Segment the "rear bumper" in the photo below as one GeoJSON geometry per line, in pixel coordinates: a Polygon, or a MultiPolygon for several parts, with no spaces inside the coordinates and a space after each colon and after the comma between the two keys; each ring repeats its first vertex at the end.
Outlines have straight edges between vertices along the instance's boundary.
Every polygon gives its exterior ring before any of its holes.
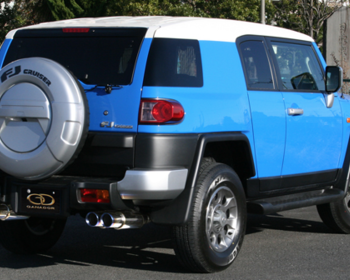
{"type": "Polygon", "coordinates": [[[8,196],[7,203],[11,205],[11,209],[17,214],[31,216],[64,217],[77,212],[105,210],[133,210],[134,206],[134,200],[141,201],[144,206],[152,203],[169,200],[173,200],[181,194],[185,187],[188,173],[188,169],[174,168],[175,169],[157,170],[128,170],[123,179],[119,181],[115,180],[96,178],[73,177],[61,176],[54,176],[50,179],[42,182],[26,182],[14,180],[8,180],[7,184],[8,196]],[[53,192],[60,193],[60,198],[53,199],[59,202],[58,209],[53,212],[47,211],[48,207],[38,205],[38,201],[33,201],[35,206],[31,207],[27,199],[23,198],[23,188],[25,192],[32,193],[34,189],[36,194],[53,192]],[[82,202],[80,189],[100,189],[109,190],[110,196],[110,203],[102,203],[82,202]]]}
{"type": "Polygon", "coordinates": [[[129,170],[127,171],[123,180],[117,182],[117,189],[122,199],[129,200],[165,200],[174,199],[184,190],[186,182],[188,171],[187,169],[175,169],[171,170],[129,170]]]}
{"type": "Polygon", "coordinates": [[[199,135],[195,134],[142,134],[98,133],[89,133],[84,147],[76,160],[63,172],[43,181],[20,181],[3,173],[3,181],[0,185],[0,201],[6,203],[18,215],[32,216],[65,217],[78,213],[84,215],[88,212],[95,211],[123,210],[149,213],[154,211],[158,211],[176,199],[183,194],[187,184],[193,162],[199,135]],[[49,195],[55,191],[54,201],[59,201],[59,211],[43,211],[44,205],[29,207],[26,192],[35,193],[40,198],[42,194],[49,195]],[[103,203],[81,202],[81,188],[110,190],[110,203],[103,203]]]}

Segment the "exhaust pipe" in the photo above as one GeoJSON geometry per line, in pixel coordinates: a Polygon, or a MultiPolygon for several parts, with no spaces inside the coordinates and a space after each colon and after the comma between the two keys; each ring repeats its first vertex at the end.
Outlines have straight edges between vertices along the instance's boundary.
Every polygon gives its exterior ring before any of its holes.
{"type": "Polygon", "coordinates": [[[0,204],[0,219],[1,221],[5,221],[10,215],[10,210],[8,206],[4,204],[0,204]]]}
{"type": "Polygon", "coordinates": [[[97,213],[93,212],[89,212],[86,216],[86,218],[85,220],[88,225],[92,227],[103,227],[102,222],[100,219],[99,215],[97,213]]]}
{"type": "Polygon", "coordinates": [[[106,228],[123,229],[139,228],[143,226],[145,224],[149,222],[149,221],[148,217],[146,217],[140,214],[128,213],[114,212],[116,213],[104,213],[101,217],[102,226],[106,228]]]}
{"type": "Polygon", "coordinates": [[[17,215],[12,211],[11,211],[9,207],[5,204],[0,204],[0,221],[21,220],[27,219],[30,217],[28,216],[17,215]]]}

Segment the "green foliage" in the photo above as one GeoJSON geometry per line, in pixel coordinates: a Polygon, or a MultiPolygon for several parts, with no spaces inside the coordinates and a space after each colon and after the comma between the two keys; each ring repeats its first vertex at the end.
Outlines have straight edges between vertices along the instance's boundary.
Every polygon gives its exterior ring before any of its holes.
{"type": "Polygon", "coordinates": [[[134,1],[124,0],[114,1],[108,4],[108,10],[106,15],[111,16],[120,16],[124,15],[129,16],[144,16],[153,15],[157,16],[166,15],[189,16],[198,16],[191,6],[183,2],[176,0],[148,0],[144,1],[138,0],[134,1]]]}
{"type": "Polygon", "coordinates": [[[301,14],[299,9],[298,0],[282,0],[278,2],[274,2],[274,5],[276,9],[275,16],[275,20],[278,26],[290,29],[292,29],[299,32],[303,32],[305,29],[306,23],[303,18],[301,14]]]}
{"type": "Polygon", "coordinates": [[[22,26],[26,24],[26,20],[22,17],[22,13],[20,12],[21,8],[20,4],[16,2],[14,2],[10,0],[6,0],[4,1],[0,1],[1,8],[0,13],[0,42],[2,42],[2,38],[4,38],[7,33],[11,30],[22,26]]]}
{"type": "Polygon", "coordinates": [[[112,1],[110,0],[101,0],[97,1],[85,0],[78,0],[76,1],[83,10],[83,12],[75,17],[96,17],[107,16],[109,12],[109,7],[112,1]]]}
{"type": "Polygon", "coordinates": [[[30,12],[27,19],[31,23],[36,23],[56,20],[73,18],[81,16],[85,10],[74,0],[24,0],[22,2],[26,10],[30,12]]]}
{"type": "MultiPolygon", "coordinates": [[[[107,15],[118,15],[138,16],[157,15],[180,16],[210,17],[215,18],[220,18],[233,19],[257,22],[260,22],[260,0],[252,0],[248,1],[242,0],[228,0],[224,1],[218,0],[186,0],[182,1],[176,0],[146,0],[148,1],[135,0],[131,1],[127,0],[120,0],[108,4],[108,10],[107,15]]],[[[268,16],[268,21],[272,19],[274,12],[274,6],[270,1],[266,1],[266,13],[268,16]]]]}
{"type": "MultiPolygon", "coordinates": [[[[255,22],[260,22],[260,14],[261,0],[252,0],[248,1],[244,0],[232,0],[224,1],[216,0],[198,1],[189,1],[185,1],[190,4],[196,2],[195,7],[199,9],[205,13],[208,17],[217,18],[221,18],[241,20],[255,22]]],[[[270,1],[266,1],[265,8],[267,17],[268,22],[273,14],[274,7],[270,1]]]]}

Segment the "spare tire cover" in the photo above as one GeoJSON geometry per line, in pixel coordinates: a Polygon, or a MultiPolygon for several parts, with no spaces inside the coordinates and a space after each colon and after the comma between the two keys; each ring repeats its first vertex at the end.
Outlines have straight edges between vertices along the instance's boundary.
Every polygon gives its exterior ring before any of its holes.
{"type": "Polygon", "coordinates": [[[31,180],[44,179],[60,171],[74,158],[87,134],[89,121],[86,97],[78,80],[63,66],[51,60],[39,57],[34,58],[27,58],[15,61],[4,67],[0,72],[0,169],[7,173],[20,179],[31,180]]]}

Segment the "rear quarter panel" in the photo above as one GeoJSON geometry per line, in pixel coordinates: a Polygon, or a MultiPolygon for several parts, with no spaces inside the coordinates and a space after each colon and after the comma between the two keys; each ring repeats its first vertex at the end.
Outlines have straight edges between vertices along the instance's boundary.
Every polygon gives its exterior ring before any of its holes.
{"type": "Polygon", "coordinates": [[[246,135],[249,140],[252,151],[253,157],[255,157],[253,141],[252,126],[249,103],[243,70],[236,44],[231,42],[199,41],[201,53],[203,72],[203,87],[197,88],[173,87],[143,87],[142,98],[154,98],[173,99],[179,102],[183,107],[185,111],[185,117],[181,123],[170,125],[138,125],[138,133],[154,133],[158,134],[177,133],[204,133],[227,132],[241,132],[246,135]]]}
{"type": "Polygon", "coordinates": [[[138,132],[143,133],[207,133],[233,131],[241,131],[251,138],[251,119],[247,94],[243,71],[237,49],[235,43],[203,41],[200,41],[201,56],[203,68],[203,87],[199,88],[169,87],[143,87],[142,98],[160,98],[177,100],[184,108],[185,112],[185,116],[182,122],[174,125],[139,125],[138,132]]]}

